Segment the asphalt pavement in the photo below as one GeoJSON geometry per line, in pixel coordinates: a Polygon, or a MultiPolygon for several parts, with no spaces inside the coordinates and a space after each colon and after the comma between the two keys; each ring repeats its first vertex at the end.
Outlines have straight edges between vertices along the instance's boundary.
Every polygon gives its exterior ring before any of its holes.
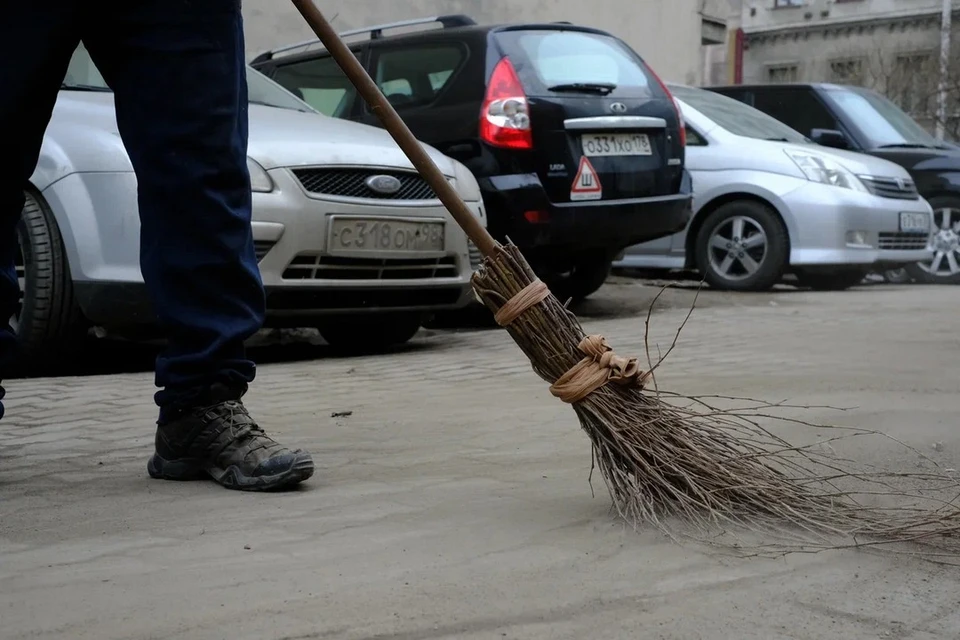
{"type": "MultiPolygon", "coordinates": [[[[737,559],[625,526],[613,514],[601,480],[589,484],[590,448],[571,409],[553,398],[506,333],[478,319],[436,324],[405,347],[380,356],[336,358],[308,337],[265,335],[255,353],[261,367],[247,403],[266,428],[284,441],[314,452],[318,473],[299,490],[272,495],[233,493],[212,484],[151,481],[145,471],[155,429],[150,348],[113,347],[69,377],[10,380],[0,434],[0,638],[217,640],[368,639],[608,638],[697,640],[956,639],[960,634],[960,569],[853,550],[769,559],[737,559]]],[[[740,295],[704,291],[676,349],[660,370],[659,386],[683,392],[735,395],[847,410],[807,409],[805,419],[884,430],[946,466],[960,465],[960,378],[956,344],[960,288],[883,285],[830,294],[781,289],[768,294],[740,295]]],[[[643,354],[645,311],[657,288],[615,278],[577,312],[588,331],[604,333],[619,353],[643,354]]],[[[652,348],[665,349],[690,307],[696,284],[668,291],[652,318],[652,348]]],[[[910,468],[917,461],[880,446],[863,445],[846,453],[860,460],[910,468]]]]}

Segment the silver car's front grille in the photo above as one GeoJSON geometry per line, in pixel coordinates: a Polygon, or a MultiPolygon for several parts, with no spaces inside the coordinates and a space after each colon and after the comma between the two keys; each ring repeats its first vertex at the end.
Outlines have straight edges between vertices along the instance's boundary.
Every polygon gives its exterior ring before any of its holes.
{"type": "Polygon", "coordinates": [[[256,257],[259,263],[276,244],[276,241],[266,240],[255,240],[254,242],[256,257]]]}
{"type": "Polygon", "coordinates": [[[915,200],[919,199],[919,193],[913,181],[909,180],[900,180],[892,178],[884,178],[869,176],[859,176],[861,180],[868,190],[873,194],[880,197],[892,199],[909,200],[915,200]]]}
{"type": "Polygon", "coordinates": [[[457,260],[454,256],[428,259],[377,259],[345,258],[308,254],[300,254],[293,259],[282,275],[283,279],[294,280],[425,280],[436,278],[455,278],[458,274],[457,260]]]}
{"type": "Polygon", "coordinates": [[[293,174],[307,192],[312,194],[357,198],[383,200],[433,200],[438,197],[426,181],[416,172],[367,169],[339,168],[301,168],[293,170],[293,174]],[[382,194],[368,187],[366,182],[370,177],[386,174],[400,181],[400,189],[393,194],[382,194]]]}
{"type": "Polygon", "coordinates": [[[928,235],[924,234],[913,234],[894,232],[881,232],[879,235],[878,248],[885,250],[922,250],[927,247],[928,239],[928,235]]]}
{"type": "Polygon", "coordinates": [[[483,256],[478,247],[472,242],[474,241],[468,239],[468,250],[471,267],[474,270],[478,269],[482,261],[483,256]]]}

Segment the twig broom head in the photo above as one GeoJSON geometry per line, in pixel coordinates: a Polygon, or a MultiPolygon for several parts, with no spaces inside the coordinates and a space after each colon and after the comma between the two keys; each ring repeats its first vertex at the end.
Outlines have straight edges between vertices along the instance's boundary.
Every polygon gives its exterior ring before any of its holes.
{"type": "Polygon", "coordinates": [[[790,525],[810,539],[823,541],[834,535],[870,536],[890,540],[916,540],[953,534],[960,526],[960,512],[949,504],[932,511],[871,509],[862,507],[832,481],[841,476],[864,478],[774,437],[757,424],[717,412],[699,415],[679,408],[644,390],[654,367],[644,372],[636,359],[617,356],[602,336],[587,336],[576,319],[539,280],[515,246],[497,244],[463,202],[350,51],[310,0],[291,0],[400,147],[485,257],[472,282],[477,295],[526,355],[536,373],[549,384],[552,395],[571,404],[592,444],[594,457],[620,514],[634,521],[663,525],[667,517],[678,517],[696,524],[790,525]]]}

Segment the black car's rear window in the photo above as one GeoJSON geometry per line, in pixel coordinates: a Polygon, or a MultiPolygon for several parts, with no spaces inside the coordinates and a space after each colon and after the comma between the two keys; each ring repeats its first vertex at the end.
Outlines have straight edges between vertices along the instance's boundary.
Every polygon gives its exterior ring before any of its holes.
{"type": "Polygon", "coordinates": [[[509,30],[497,33],[497,41],[514,64],[528,92],[538,94],[550,93],[550,87],[577,85],[615,85],[609,96],[644,97],[663,94],[659,84],[642,60],[634,51],[613,37],[586,32],[562,30],[531,29],[527,30],[509,30]]]}

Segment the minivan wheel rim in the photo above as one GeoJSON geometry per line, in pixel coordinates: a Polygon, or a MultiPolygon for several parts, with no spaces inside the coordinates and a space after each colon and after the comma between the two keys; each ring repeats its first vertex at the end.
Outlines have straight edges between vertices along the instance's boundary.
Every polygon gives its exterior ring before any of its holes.
{"type": "Polygon", "coordinates": [[[765,232],[759,223],[747,216],[736,216],[722,222],[713,229],[708,241],[709,263],[714,272],[725,279],[732,281],[744,280],[754,275],[760,268],[766,256],[768,241],[765,232]]]}
{"type": "Polygon", "coordinates": [[[960,274],[960,209],[942,208],[934,211],[935,228],[932,238],[934,253],[932,260],[918,263],[919,267],[929,274],[935,277],[950,277],[960,274]]]}

